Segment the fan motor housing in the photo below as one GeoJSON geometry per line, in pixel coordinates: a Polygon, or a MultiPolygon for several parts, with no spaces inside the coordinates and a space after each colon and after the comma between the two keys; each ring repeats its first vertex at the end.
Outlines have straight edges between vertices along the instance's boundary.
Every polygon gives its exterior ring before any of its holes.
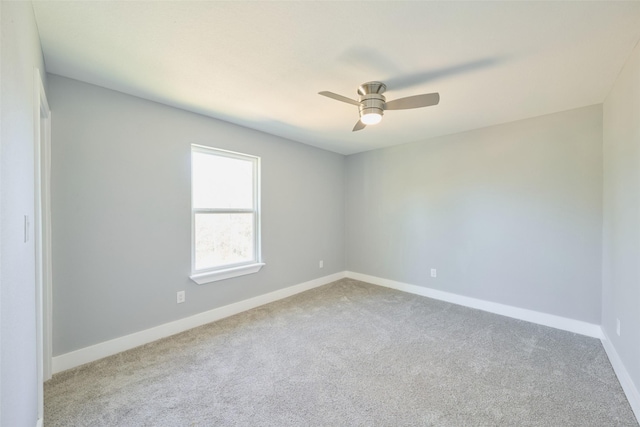
{"type": "Polygon", "coordinates": [[[386,91],[386,85],[381,82],[374,81],[372,82],[368,82],[363,84],[358,87],[357,93],[361,96],[365,96],[371,94],[380,94],[380,95],[386,91]]]}
{"type": "Polygon", "coordinates": [[[377,114],[382,116],[384,111],[384,107],[386,99],[382,94],[386,91],[386,86],[383,82],[366,82],[359,86],[357,91],[359,96],[360,103],[359,108],[360,116],[368,114],[377,114]]]}
{"type": "Polygon", "coordinates": [[[385,97],[379,94],[368,94],[360,97],[360,103],[359,107],[360,115],[371,114],[378,114],[382,116],[384,111],[385,97]]]}

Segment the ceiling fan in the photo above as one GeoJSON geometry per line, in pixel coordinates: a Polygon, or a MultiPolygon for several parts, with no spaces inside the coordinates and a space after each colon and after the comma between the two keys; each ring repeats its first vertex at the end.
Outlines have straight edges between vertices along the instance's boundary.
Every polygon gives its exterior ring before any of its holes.
{"type": "Polygon", "coordinates": [[[374,81],[365,83],[359,86],[357,92],[359,96],[359,101],[328,91],[319,92],[319,94],[336,100],[358,106],[359,110],[360,120],[357,122],[352,131],[358,131],[365,128],[368,125],[374,125],[378,123],[382,120],[382,116],[385,110],[398,110],[418,108],[430,106],[438,104],[440,98],[438,93],[434,93],[417,95],[401,98],[387,102],[383,94],[386,90],[386,85],[381,82],[374,81]]]}

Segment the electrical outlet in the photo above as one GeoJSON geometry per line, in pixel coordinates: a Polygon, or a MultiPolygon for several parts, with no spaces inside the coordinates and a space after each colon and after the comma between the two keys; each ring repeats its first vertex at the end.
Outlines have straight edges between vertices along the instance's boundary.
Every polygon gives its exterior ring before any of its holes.
{"type": "Polygon", "coordinates": [[[319,263],[319,268],[322,269],[324,264],[323,260],[320,260],[319,263]]]}
{"type": "Polygon", "coordinates": [[[621,334],[621,323],[619,319],[617,317],[616,322],[616,332],[619,337],[621,334]]]}
{"type": "Polygon", "coordinates": [[[177,294],[177,304],[184,303],[186,298],[185,295],[185,291],[178,291],[177,294]]]}
{"type": "Polygon", "coordinates": [[[437,270],[435,268],[431,268],[430,272],[430,276],[433,278],[437,277],[437,270]]]}

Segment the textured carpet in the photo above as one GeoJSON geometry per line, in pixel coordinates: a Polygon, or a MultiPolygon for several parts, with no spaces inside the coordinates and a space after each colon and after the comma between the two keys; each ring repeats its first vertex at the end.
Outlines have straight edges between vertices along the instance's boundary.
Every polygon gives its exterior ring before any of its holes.
{"type": "Polygon", "coordinates": [[[56,375],[45,384],[45,426],[485,426],[634,426],[638,425],[599,341],[591,338],[346,279],[56,375]]]}

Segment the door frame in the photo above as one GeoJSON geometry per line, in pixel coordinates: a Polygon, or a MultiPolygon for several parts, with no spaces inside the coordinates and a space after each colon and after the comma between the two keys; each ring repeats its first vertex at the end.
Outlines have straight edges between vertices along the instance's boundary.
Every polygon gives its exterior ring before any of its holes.
{"type": "Polygon", "coordinates": [[[51,240],[51,195],[50,188],[51,166],[51,114],[39,68],[34,68],[34,199],[34,235],[35,257],[35,286],[36,330],[38,406],[38,425],[42,425],[44,408],[44,382],[52,377],[52,271],[51,240]]]}

